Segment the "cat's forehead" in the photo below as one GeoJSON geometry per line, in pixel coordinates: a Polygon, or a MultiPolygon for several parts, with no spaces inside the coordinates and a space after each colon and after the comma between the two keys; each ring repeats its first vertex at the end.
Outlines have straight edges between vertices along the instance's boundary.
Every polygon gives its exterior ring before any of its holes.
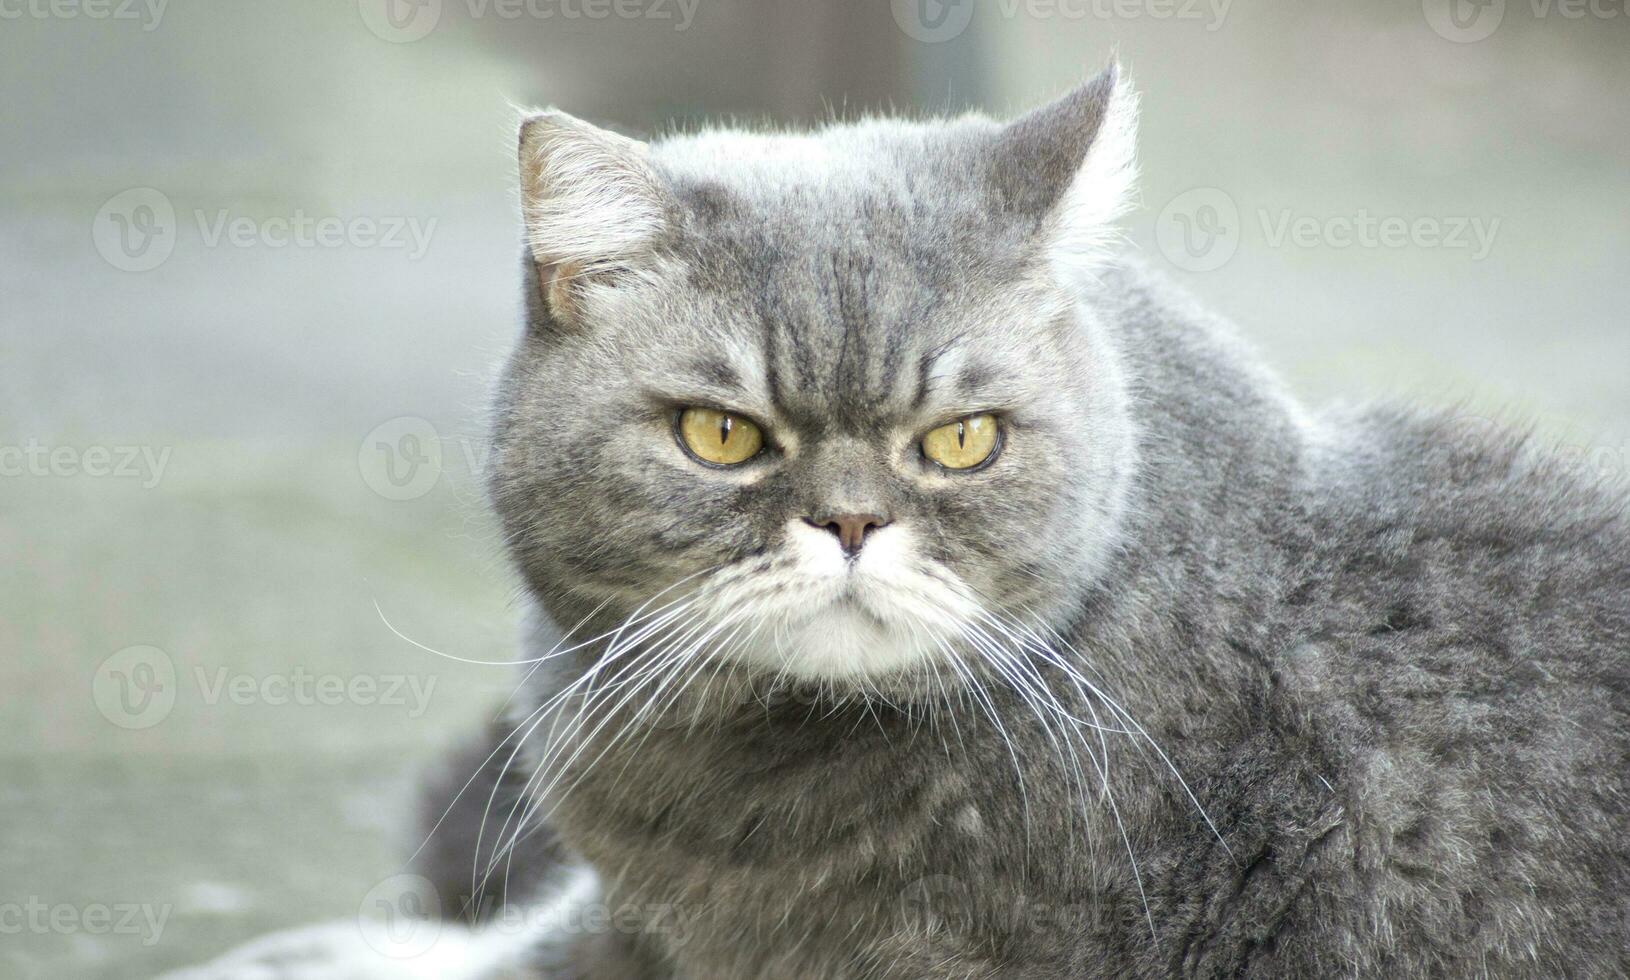
{"type": "Polygon", "coordinates": [[[705,133],[662,142],[653,147],[653,158],[682,213],[678,231],[678,252],[689,259],[695,286],[752,298],[777,320],[815,320],[849,333],[895,333],[904,322],[922,322],[934,308],[945,310],[979,292],[976,275],[988,279],[1021,270],[1024,256],[1019,233],[1004,237],[994,225],[989,207],[972,191],[974,175],[955,165],[957,140],[947,136],[947,129],[878,121],[801,134],[705,133]]]}
{"type": "Polygon", "coordinates": [[[769,200],[793,189],[817,187],[840,195],[844,190],[887,183],[909,184],[919,174],[945,164],[970,166],[976,155],[975,142],[993,131],[993,124],[979,116],[928,124],[897,120],[876,120],[832,125],[808,132],[758,132],[730,129],[710,130],[665,138],[650,145],[651,160],[667,175],[682,182],[719,182],[744,195],[769,200]]]}
{"type": "Polygon", "coordinates": [[[871,430],[880,425],[910,426],[977,408],[999,408],[1040,397],[1045,375],[1060,363],[1053,326],[1063,313],[1062,299],[1038,281],[929,285],[934,279],[898,256],[841,245],[804,243],[745,263],[702,254],[699,265],[650,286],[655,294],[626,322],[639,324],[623,349],[643,363],[645,375],[659,388],[681,379],[680,390],[669,393],[735,406],[767,420],[786,420],[805,432],[871,430]]]}
{"type": "Polygon", "coordinates": [[[884,120],[833,126],[811,133],[763,133],[712,131],[663,141],[653,146],[651,159],[682,204],[689,233],[711,239],[719,248],[746,245],[775,248],[775,253],[753,252],[751,258],[804,256],[818,262],[817,253],[859,249],[880,255],[879,261],[910,259],[899,271],[931,271],[967,261],[979,244],[992,245],[992,211],[986,192],[984,153],[979,151],[991,128],[989,121],[973,117],[935,126],[884,120]]]}
{"type": "Polygon", "coordinates": [[[744,407],[774,407],[774,414],[860,426],[991,401],[1031,369],[1028,330],[1052,318],[1054,295],[1037,287],[1037,266],[1017,233],[1008,249],[995,229],[970,230],[969,222],[990,222],[989,208],[968,194],[969,174],[953,165],[958,152],[944,129],[880,123],[838,127],[812,134],[705,133],[654,144],[652,159],[682,213],[674,262],[651,286],[657,316],[638,319],[666,336],[654,348],[683,354],[699,390],[718,383],[744,407]]]}

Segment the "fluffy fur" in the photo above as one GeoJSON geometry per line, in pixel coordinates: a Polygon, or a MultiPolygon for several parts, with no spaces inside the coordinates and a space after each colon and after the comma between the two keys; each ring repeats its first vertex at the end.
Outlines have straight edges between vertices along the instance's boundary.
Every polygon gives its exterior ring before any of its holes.
{"type": "Polygon", "coordinates": [[[662,229],[575,287],[564,316],[529,261],[530,319],[500,397],[494,497],[542,620],[532,709],[518,717],[529,803],[510,814],[512,826],[546,822],[598,879],[610,907],[682,909],[685,939],[636,929],[612,942],[630,975],[659,977],[1608,976],[1627,969],[1630,822],[1626,816],[1630,540],[1621,492],[1583,485],[1511,434],[1466,431],[1440,415],[1388,408],[1311,414],[1294,404],[1229,329],[1105,248],[1131,185],[1133,97],[1114,71],[1019,121],[866,122],[799,136],[710,131],[638,151],[664,193],[662,229]],[[756,417],[777,443],[772,457],[730,473],[703,470],[673,446],[667,413],[698,402],[756,417]],[[912,453],[925,428],[973,410],[1001,414],[1006,441],[994,465],[974,475],[937,472],[912,453]],[[852,566],[799,518],[833,508],[890,516],[852,566]]]}
{"type": "Polygon", "coordinates": [[[1411,409],[1303,410],[1229,329],[1108,247],[1131,184],[1133,99],[1114,69],[1058,102],[1015,121],[860,122],[803,135],[705,132],[638,147],[556,114],[529,121],[522,142],[528,320],[498,399],[493,497],[535,610],[524,706],[476,765],[482,785],[435,796],[432,814],[452,805],[427,861],[446,895],[500,903],[575,867],[609,917],[597,928],[537,930],[532,976],[616,980],[1231,977],[1598,977],[1630,971],[1630,532],[1623,489],[1586,485],[1518,436],[1411,409]],[[772,451],[735,471],[703,468],[674,444],[672,413],[694,403],[737,410],[764,425],[772,451]],[[914,451],[926,429],[973,411],[998,414],[1005,438],[997,460],[977,472],[940,472],[914,451]],[[803,517],[864,510],[889,519],[851,563],[803,517]]]}

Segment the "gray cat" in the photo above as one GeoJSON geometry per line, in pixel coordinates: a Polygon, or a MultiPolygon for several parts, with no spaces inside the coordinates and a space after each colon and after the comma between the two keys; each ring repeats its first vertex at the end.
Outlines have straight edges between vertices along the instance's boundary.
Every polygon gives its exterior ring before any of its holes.
{"type": "Polygon", "coordinates": [[[711,131],[640,145],[553,111],[527,119],[520,137],[528,321],[498,398],[492,495],[537,614],[525,707],[435,795],[440,822],[421,867],[487,936],[511,908],[597,910],[539,924],[506,960],[516,976],[615,979],[1630,976],[1630,525],[1623,491],[1589,485],[1500,428],[1396,408],[1312,412],[1296,404],[1230,329],[1115,253],[1113,223],[1132,190],[1135,99],[1115,68],[1019,120],[867,121],[800,135],[711,131]],[[520,903],[562,888],[555,907],[520,903]]]}

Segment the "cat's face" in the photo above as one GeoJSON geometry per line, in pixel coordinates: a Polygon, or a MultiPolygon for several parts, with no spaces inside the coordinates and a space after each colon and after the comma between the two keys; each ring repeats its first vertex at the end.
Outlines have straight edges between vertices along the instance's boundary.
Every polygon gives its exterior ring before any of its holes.
{"type": "Polygon", "coordinates": [[[930,666],[944,672],[994,619],[1031,624],[1055,616],[1109,556],[1128,478],[1132,436],[1115,349],[1080,300],[1080,275],[1122,188],[1127,160],[1100,146],[1130,100],[1111,77],[1006,128],[980,119],[913,125],[871,123],[803,137],[711,133],[640,147],[554,113],[529,121],[521,149],[532,246],[526,270],[532,323],[507,377],[500,408],[495,496],[528,582],[561,624],[598,608],[679,649],[798,678],[865,684],[930,666]]]}

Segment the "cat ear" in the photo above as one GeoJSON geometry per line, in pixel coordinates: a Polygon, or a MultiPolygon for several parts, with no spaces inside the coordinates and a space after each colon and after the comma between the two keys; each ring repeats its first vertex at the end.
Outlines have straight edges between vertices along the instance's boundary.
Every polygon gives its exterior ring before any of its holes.
{"type": "Polygon", "coordinates": [[[997,178],[1011,207],[1041,219],[1053,265],[1065,277],[1088,276],[1118,235],[1114,224],[1133,204],[1137,172],[1136,160],[1137,96],[1114,61],[1100,75],[1059,99],[1004,126],[999,139],[997,178]]]}
{"type": "Polygon", "coordinates": [[[550,110],[528,116],[521,122],[519,137],[520,194],[528,248],[537,265],[542,292],[557,314],[570,314],[570,283],[578,278],[598,275],[635,264],[666,228],[669,212],[667,191],[649,163],[645,144],[588,124],[564,112],[550,110]]]}

